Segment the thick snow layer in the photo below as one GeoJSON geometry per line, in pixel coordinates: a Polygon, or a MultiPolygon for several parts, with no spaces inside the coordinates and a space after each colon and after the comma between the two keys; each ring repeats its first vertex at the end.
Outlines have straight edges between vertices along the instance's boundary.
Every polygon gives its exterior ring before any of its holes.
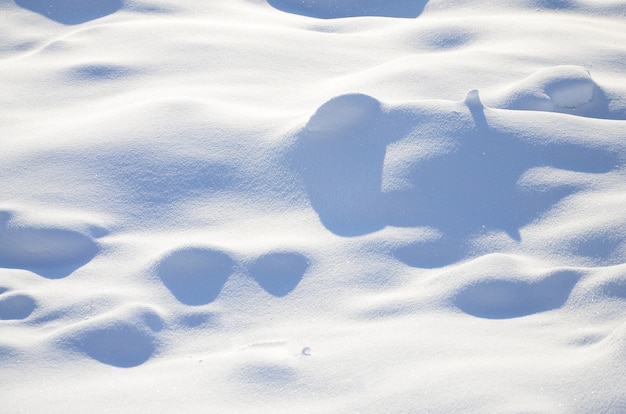
{"type": "Polygon", "coordinates": [[[328,413],[620,413],[626,411],[626,8],[620,1],[479,1],[235,0],[190,1],[152,0],[0,0],[0,373],[2,412],[65,413],[155,412],[328,413]]]}

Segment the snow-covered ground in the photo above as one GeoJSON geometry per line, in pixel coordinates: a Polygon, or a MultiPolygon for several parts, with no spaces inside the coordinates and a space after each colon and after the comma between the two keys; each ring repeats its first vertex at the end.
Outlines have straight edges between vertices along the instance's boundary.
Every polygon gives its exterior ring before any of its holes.
{"type": "Polygon", "coordinates": [[[0,411],[8,413],[171,413],[626,413],[626,3],[615,0],[534,0],[483,2],[475,0],[0,0],[0,411]]]}

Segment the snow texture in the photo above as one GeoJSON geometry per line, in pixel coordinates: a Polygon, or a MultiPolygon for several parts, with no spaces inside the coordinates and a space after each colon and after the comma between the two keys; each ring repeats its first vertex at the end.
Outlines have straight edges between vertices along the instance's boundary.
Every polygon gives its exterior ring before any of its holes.
{"type": "Polygon", "coordinates": [[[318,413],[626,413],[626,6],[620,1],[561,1],[535,0],[494,2],[434,0],[215,0],[206,2],[161,0],[0,0],[0,373],[2,412],[63,413],[159,412],[318,413]]]}

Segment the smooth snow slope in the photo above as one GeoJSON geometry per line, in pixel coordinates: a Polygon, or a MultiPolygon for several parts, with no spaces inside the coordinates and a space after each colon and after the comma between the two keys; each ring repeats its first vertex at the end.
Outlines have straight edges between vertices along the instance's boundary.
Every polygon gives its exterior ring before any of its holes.
{"type": "Polygon", "coordinates": [[[626,5],[615,0],[466,2],[462,1],[294,0],[132,1],[0,0],[0,392],[2,412],[108,412],[519,413],[626,413],[626,5]]]}

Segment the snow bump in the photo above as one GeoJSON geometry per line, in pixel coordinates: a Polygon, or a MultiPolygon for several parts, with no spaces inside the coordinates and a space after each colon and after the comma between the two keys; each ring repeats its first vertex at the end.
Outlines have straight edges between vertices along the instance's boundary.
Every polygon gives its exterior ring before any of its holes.
{"type": "Polygon", "coordinates": [[[594,97],[594,92],[597,86],[587,69],[577,66],[557,66],[539,70],[522,80],[505,89],[495,100],[493,106],[504,109],[567,112],[573,110],[591,102],[594,97]]]}
{"type": "Polygon", "coordinates": [[[69,327],[60,334],[59,346],[77,352],[104,364],[122,368],[128,368],[135,367],[144,363],[151,358],[158,348],[158,342],[156,334],[164,327],[164,323],[159,314],[149,307],[141,305],[133,305],[126,308],[115,310],[109,313],[92,318],[69,327]]]}
{"type": "Polygon", "coordinates": [[[36,226],[23,226],[0,222],[0,267],[28,270],[48,278],[59,278],[67,276],[90,261],[99,251],[97,244],[89,237],[79,232],[64,228],[51,228],[36,226]]]}
{"type": "Polygon", "coordinates": [[[559,308],[564,305],[580,277],[579,273],[572,271],[559,271],[537,280],[525,280],[518,278],[501,277],[478,280],[462,289],[453,300],[456,306],[464,312],[473,316],[490,319],[506,319],[526,316],[559,308]]]}
{"type": "Polygon", "coordinates": [[[0,294],[0,320],[14,320],[25,319],[33,312],[36,307],[36,302],[31,296],[18,293],[11,293],[7,294],[0,294]]]}

